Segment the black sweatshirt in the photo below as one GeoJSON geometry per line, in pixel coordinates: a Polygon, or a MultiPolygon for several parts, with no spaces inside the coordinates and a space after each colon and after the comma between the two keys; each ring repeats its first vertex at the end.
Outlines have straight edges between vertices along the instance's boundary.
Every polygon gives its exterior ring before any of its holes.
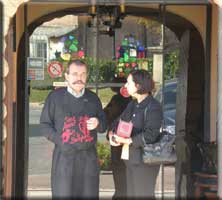
{"type": "Polygon", "coordinates": [[[85,150],[95,146],[97,139],[97,132],[104,132],[106,129],[106,122],[105,115],[103,111],[101,103],[99,99],[96,94],[86,89],[84,95],[78,98],[75,97],[67,91],[67,88],[61,88],[53,91],[49,94],[45,102],[42,113],[40,118],[40,122],[41,130],[42,134],[51,141],[64,152],[71,152],[74,150],[85,150]],[[97,129],[90,131],[87,130],[86,122],[90,117],[94,117],[98,118],[99,122],[97,129]]]}

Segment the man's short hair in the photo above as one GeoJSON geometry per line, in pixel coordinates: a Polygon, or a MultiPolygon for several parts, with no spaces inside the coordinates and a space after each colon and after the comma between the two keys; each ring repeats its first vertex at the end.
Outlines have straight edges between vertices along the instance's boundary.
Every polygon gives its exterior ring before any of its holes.
{"type": "Polygon", "coordinates": [[[69,70],[71,65],[74,64],[78,66],[85,66],[87,70],[87,66],[85,62],[79,59],[74,59],[76,60],[70,60],[67,65],[66,72],[68,74],[69,74],[69,70]]]}
{"type": "Polygon", "coordinates": [[[150,94],[154,88],[154,83],[152,78],[148,71],[144,70],[133,70],[135,71],[131,71],[130,73],[132,76],[132,78],[136,85],[138,89],[137,92],[139,94],[146,94],[146,93],[150,94]]]}

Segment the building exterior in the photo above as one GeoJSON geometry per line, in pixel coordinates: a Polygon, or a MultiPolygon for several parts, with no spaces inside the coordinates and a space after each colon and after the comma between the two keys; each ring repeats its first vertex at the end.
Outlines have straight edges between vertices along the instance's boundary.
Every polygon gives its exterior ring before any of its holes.
{"type": "MultiPolygon", "coordinates": [[[[196,0],[134,1],[96,1],[92,1],[88,4],[89,1],[50,0],[46,1],[38,0],[8,0],[3,2],[3,74],[2,87],[3,85],[2,102],[3,113],[2,118],[2,136],[3,144],[2,148],[3,172],[2,178],[3,186],[3,196],[9,197],[14,196],[24,196],[26,193],[27,181],[27,165],[26,161],[27,155],[27,113],[28,85],[26,79],[26,71],[28,52],[28,39],[34,29],[41,24],[54,18],[72,14],[92,13],[92,6],[106,5],[107,7],[124,5],[124,12],[137,16],[150,17],[162,23],[168,28],[174,32],[178,39],[181,52],[180,61],[180,71],[178,81],[176,133],[178,137],[176,142],[177,148],[178,160],[176,164],[176,193],[177,197],[194,197],[194,186],[193,173],[200,164],[200,162],[195,156],[196,146],[197,142],[218,144],[218,169],[222,169],[221,163],[222,157],[220,149],[222,141],[221,134],[222,128],[221,117],[222,97],[220,82],[222,75],[221,49],[222,45],[221,40],[222,8],[219,1],[196,0]],[[159,18],[159,13],[163,14],[163,18],[159,18]]],[[[222,198],[222,172],[218,170],[219,189],[218,194],[222,198]]],[[[86,37],[89,39],[97,36],[95,27],[91,29],[91,34],[87,32],[86,37]]],[[[47,45],[47,38],[40,38],[44,45],[47,45]]],[[[96,57],[96,52],[89,52],[91,55],[96,57]]],[[[96,48],[98,43],[91,44],[96,48]]]]}

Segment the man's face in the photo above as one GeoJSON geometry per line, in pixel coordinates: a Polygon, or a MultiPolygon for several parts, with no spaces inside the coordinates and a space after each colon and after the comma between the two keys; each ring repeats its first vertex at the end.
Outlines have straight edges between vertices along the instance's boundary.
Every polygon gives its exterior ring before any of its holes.
{"type": "Polygon", "coordinates": [[[81,65],[71,64],[69,69],[69,73],[65,73],[65,77],[70,88],[72,88],[76,93],[80,93],[83,88],[85,88],[86,81],[87,77],[87,69],[85,65],[81,65]]]}

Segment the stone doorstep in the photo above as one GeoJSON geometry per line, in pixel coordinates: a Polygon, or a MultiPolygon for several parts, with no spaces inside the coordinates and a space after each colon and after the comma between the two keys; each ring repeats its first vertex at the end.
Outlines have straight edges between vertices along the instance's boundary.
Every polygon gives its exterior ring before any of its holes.
{"type": "MultiPolygon", "coordinates": [[[[49,198],[53,197],[51,195],[51,190],[49,189],[47,190],[29,190],[28,193],[28,199],[36,198],[40,199],[38,198],[49,198]]],[[[106,190],[108,189],[104,190],[100,189],[99,193],[99,197],[102,198],[110,198],[110,200],[113,195],[114,193],[114,190],[106,190]]]]}
{"type": "MultiPolygon", "coordinates": [[[[49,188],[37,188],[39,189],[34,188],[30,188],[29,187],[28,192],[50,192],[51,194],[51,189],[49,188]]],[[[100,188],[99,191],[102,192],[113,192],[116,190],[112,189],[104,189],[100,188]]],[[[173,193],[176,191],[172,190],[165,190],[164,193],[173,193]]],[[[158,190],[159,191],[155,191],[156,194],[161,194],[162,192],[158,190]]]]}
{"type": "MultiPolygon", "coordinates": [[[[115,190],[114,189],[112,177],[112,171],[101,171],[100,174],[100,180],[103,182],[100,187],[99,192],[99,197],[103,199],[105,198],[111,199],[112,196],[115,190]],[[104,187],[105,185],[105,188],[101,188],[104,187]]],[[[51,196],[51,188],[47,187],[32,187],[30,186],[28,190],[28,198],[49,198],[50,200],[51,196]]],[[[169,190],[167,187],[164,191],[164,195],[162,195],[162,193],[160,189],[160,185],[156,187],[156,189],[155,193],[157,198],[161,198],[162,196],[167,197],[174,198],[175,196],[175,191],[173,190],[169,190]]],[[[31,175],[30,177],[36,178],[40,175],[31,175]]],[[[51,174],[43,174],[47,177],[48,180],[51,174]]],[[[159,182],[159,181],[160,180],[156,181],[159,182]]]]}
{"type": "MultiPolygon", "coordinates": [[[[34,191],[38,190],[43,191],[48,190],[45,188],[49,188],[50,190],[50,174],[41,174],[37,175],[31,174],[33,175],[29,175],[29,181],[28,179],[30,191],[31,190],[34,191]]],[[[112,171],[101,171],[100,174],[100,190],[103,191],[114,191],[114,186],[112,174],[112,171]]],[[[175,179],[169,178],[170,176],[171,178],[174,173],[174,169],[170,168],[169,167],[165,175],[164,182],[164,191],[174,191],[174,189],[175,179]]],[[[156,191],[160,191],[161,193],[161,178],[162,177],[158,176],[156,186],[156,191]]]]}
{"type": "MultiPolygon", "coordinates": [[[[44,188],[44,190],[39,190],[41,189],[35,190],[28,190],[28,198],[51,198],[51,191],[49,188],[48,190],[44,188]]],[[[100,189],[99,193],[99,197],[102,198],[111,198],[113,196],[114,192],[114,190],[108,189],[100,189]]],[[[169,197],[174,198],[175,196],[175,191],[164,191],[164,195],[163,196],[161,191],[155,191],[155,195],[157,198],[164,197],[169,197]]]]}

